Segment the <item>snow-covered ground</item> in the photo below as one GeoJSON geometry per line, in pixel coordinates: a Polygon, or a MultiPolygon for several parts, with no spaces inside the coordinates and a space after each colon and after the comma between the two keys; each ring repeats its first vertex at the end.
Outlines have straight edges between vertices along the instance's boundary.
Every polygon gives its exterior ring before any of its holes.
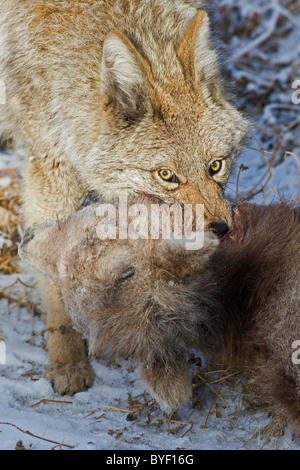
{"type": "MultiPolygon", "coordinates": [[[[138,370],[133,369],[129,363],[109,365],[101,361],[93,362],[96,379],[93,387],[72,397],[60,396],[54,392],[49,382],[43,378],[43,372],[47,366],[47,355],[44,349],[42,335],[32,338],[43,330],[44,322],[40,317],[31,313],[24,307],[14,307],[5,300],[0,301],[1,329],[6,345],[6,365],[0,365],[0,449],[14,449],[20,439],[24,448],[35,450],[58,448],[64,449],[133,450],[154,450],[241,449],[300,449],[300,436],[294,438],[289,429],[284,427],[279,419],[269,418],[267,409],[250,393],[248,387],[237,383],[244,377],[236,371],[228,371],[234,375],[232,380],[223,382],[224,374],[203,376],[203,380],[212,381],[208,385],[198,386],[198,395],[193,404],[187,405],[174,416],[168,419],[145,391],[144,385],[138,379],[138,370]]],[[[12,284],[18,277],[27,284],[33,284],[32,276],[27,269],[18,274],[1,277],[1,287],[12,284]]],[[[19,283],[5,292],[19,292],[20,296],[32,297],[32,290],[19,283]]]]}
{"type": "MultiPolygon", "coordinates": [[[[281,419],[270,414],[238,371],[202,373],[194,359],[190,370],[194,374],[196,397],[173,417],[166,417],[145,391],[144,384],[138,380],[139,372],[128,363],[109,365],[101,361],[94,362],[95,382],[91,389],[71,397],[62,397],[53,392],[51,385],[42,377],[48,362],[42,331],[44,327],[43,318],[33,308],[39,301],[34,286],[34,274],[20,262],[20,272],[9,274],[0,271],[0,338],[6,342],[6,364],[0,364],[0,450],[22,448],[37,450],[56,448],[67,449],[131,450],[266,449],[300,449],[300,436],[294,436],[281,419]]],[[[228,76],[237,80],[237,101],[250,115],[254,124],[253,134],[238,161],[227,190],[230,200],[236,199],[238,178],[238,197],[263,189],[251,200],[266,204],[277,199],[281,193],[288,199],[294,199],[299,193],[300,135],[300,104],[292,103],[293,81],[300,78],[300,2],[284,0],[219,0],[214,15],[226,43],[225,66],[228,76]],[[279,16],[274,30],[274,16],[279,16]],[[240,165],[248,166],[247,170],[241,171],[240,165]]],[[[21,165],[20,157],[12,151],[0,154],[0,169],[17,168],[21,165]]],[[[1,174],[0,187],[10,186],[10,175],[1,174]]],[[[5,235],[1,233],[0,248],[5,241],[5,235]]]]}

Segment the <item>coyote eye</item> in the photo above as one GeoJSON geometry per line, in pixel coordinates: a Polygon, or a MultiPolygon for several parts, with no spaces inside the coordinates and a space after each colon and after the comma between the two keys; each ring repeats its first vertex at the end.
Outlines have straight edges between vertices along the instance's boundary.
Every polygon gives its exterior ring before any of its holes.
{"type": "Polygon", "coordinates": [[[222,166],[222,160],[216,160],[210,164],[210,169],[209,167],[210,175],[212,176],[219,172],[221,170],[222,166]]]}
{"type": "Polygon", "coordinates": [[[159,169],[158,175],[165,181],[175,183],[179,183],[179,180],[175,173],[172,170],[168,169],[161,169],[160,171],[159,169]]]}

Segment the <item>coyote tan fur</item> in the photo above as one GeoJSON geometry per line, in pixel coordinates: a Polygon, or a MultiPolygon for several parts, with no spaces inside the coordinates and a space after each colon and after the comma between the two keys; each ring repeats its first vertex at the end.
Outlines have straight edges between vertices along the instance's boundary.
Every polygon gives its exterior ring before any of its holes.
{"type": "MultiPolygon", "coordinates": [[[[231,210],[223,195],[224,188],[247,127],[244,119],[227,99],[219,69],[217,55],[210,34],[209,21],[206,12],[183,0],[5,0],[0,3],[0,78],[5,84],[7,103],[1,107],[0,130],[10,137],[13,131],[15,141],[20,142],[27,155],[24,167],[24,223],[26,227],[45,220],[64,217],[81,207],[82,194],[94,190],[99,196],[108,198],[139,191],[156,196],[168,202],[204,203],[207,222],[231,223],[231,210]]],[[[92,383],[92,373],[86,362],[84,348],[79,336],[74,333],[62,337],[54,330],[48,341],[50,364],[47,375],[59,393],[73,393],[92,383]]],[[[66,321],[59,290],[50,282],[41,282],[44,301],[48,314],[48,325],[58,325],[66,321]]]]}
{"type": "Polygon", "coordinates": [[[204,248],[199,251],[186,251],[183,245],[173,240],[126,240],[101,241],[95,230],[97,219],[93,205],[57,224],[55,220],[29,230],[20,248],[20,256],[40,271],[51,276],[61,286],[67,310],[75,326],[88,338],[91,353],[111,358],[126,357],[135,359],[141,366],[141,376],[161,403],[173,408],[183,404],[191,395],[191,384],[188,376],[187,351],[194,346],[202,351],[208,359],[230,366],[249,366],[250,374],[260,387],[266,400],[270,401],[296,424],[300,426],[300,295],[299,291],[300,271],[300,211],[282,203],[264,207],[252,204],[241,204],[236,207],[232,231],[219,241],[210,234],[206,234],[204,248]]]}

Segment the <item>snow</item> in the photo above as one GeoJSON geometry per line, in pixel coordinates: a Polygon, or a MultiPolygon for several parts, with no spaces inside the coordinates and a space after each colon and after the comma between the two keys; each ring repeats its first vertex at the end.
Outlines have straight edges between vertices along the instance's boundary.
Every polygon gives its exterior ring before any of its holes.
{"type": "MultiPolygon", "coordinates": [[[[1,400],[0,407],[0,449],[5,450],[14,449],[18,440],[22,440],[24,447],[34,450],[57,448],[83,450],[122,450],[211,449],[273,448],[300,449],[300,439],[292,441],[292,437],[287,430],[283,440],[273,436],[267,444],[262,442],[259,433],[249,445],[244,445],[257,430],[268,424],[268,417],[258,410],[254,415],[241,410],[238,396],[231,396],[227,393],[221,396],[226,398],[226,404],[219,400],[220,418],[215,411],[209,416],[205,427],[204,427],[213,394],[206,392],[201,410],[193,410],[189,404],[177,414],[176,421],[188,423],[177,432],[169,432],[166,418],[158,407],[150,413],[153,417],[147,426],[147,416],[139,416],[135,421],[127,421],[128,409],[127,396],[136,397],[144,394],[144,386],[138,379],[138,371],[129,368],[127,362],[121,366],[109,365],[99,361],[93,363],[96,377],[93,388],[70,397],[62,397],[54,393],[49,382],[41,376],[47,364],[47,354],[41,346],[41,340],[25,342],[44,328],[43,321],[38,317],[31,314],[24,308],[15,308],[9,311],[9,307],[3,299],[0,304],[1,310],[1,330],[5,338],[7,356],[5,365],[0,365],[1,376],[0,381],[1,400]],[[27,373],[32,370],[36,373],[30,377],[27,373]],[[45,400],[58,400],[54,402],[38,402],[45,400]],[[24,434],[21,430],[29,431],[31,435],[24,434]]],[[[32,282],[31,278],[25,270],[21,277],[23,281],[32,282]]],[[[175,430],[179,424],[170,422],[170,428],[175,430]]],[[[9,275],[13,281],[16,275],[9,275]]],[[[150,400],[148,395],[144,401],[150,400]]]]}
{"type": "MultiPolygon", "coordinates": [[[[241,449],[289,449],[300,450],[300,435],[295,436],[287,426],[282,434],[279,424],[270,430],[273,421],[263,407],[247,406],[247,399],[236,384],[239,378],[222,386],[222,381],[200,387],[196,403],[189,403],[170,418],[164,414],[147,393],[144,384],[139,381],[139,371],[129,363],[107,364],[100,360],[92,363],[95,374],[95,382],[93,387],[72,397],[60,396],[54,392],[49,382],[42,377],[48,362],[43,335],[39,334],[45,327],[43,317],[31,312],[27,306],[9,302],[0,295],[0,339],[6,342],[6,364],[0,364],[0,450],[10,450],[20,446],[33,450],[55,449],[92,450],[189,450],[212,449],[220,450],[241,449]]],[[[253,49],[249,45],[270,26],[271,14],[264,14],[278,8],[278,1],[219,0],[220,16],[231,11],[239,12],[246,25],[258,15],[259,25],[247,34],[241,35],[239,21],[232,25],[230,38],[227,42],[228,54],[233,56],[248,48],[250,54],[228,64],[228,72],[234,78],[250,77],[244,94],[239,92],[237,98],[239,103],[250,115],[254,124],[253,134],[239,158],[228,185],[227,194],[231,200],[235,200],[237,177],[241,163],[249,168],[239,173],[239,196],[248,194],[259,181],[258,190],[266,182],[269,172],[264,155],[272,162],[270,181],[251,201],[266,203],[278,200],[280,194],[291,200],[299,195],[299,161],[300,157],[299,106],[292,103],[292,80],[300,77],[294,64],[300,64],[300,30],[294,22],[299,20],[299,9],[292,8],[294,2],[282,1],[290,10],[294,18],[282,17],[279,29],[287,28],[285,33],[279,37],[279,48],[272,47],[273,35],[253,49]],[[264,95],[264,103],[256,108],[260,95],[264,95]],[[260,69],[263,57],[268,57],[264,69],[260,69]],[[298,125],[291,127],[291,122],[298,119],[298,125]],[[269,81],[271,91],[265,91],[269,81]],[[280,149],[276,146],[282,136],[280,149]],[[280,103],[285,109],[276,108],[280,103]],[[246,59],[251,57],[250,65],[246,59]]],[[[0,271],[0,289],[19,298],[30,298],[32,302],[39,302],[37,291],[34,286],[33,272],[19,261],[20,273],[6,275],[0,271]]],[[[21,167],[21,159],[18,152],[0,153],[0,169],[21,167]]],[[[0,187],[7,186],[10,177],[4,174],[0,181],[0,187]]],[[[0,246],[5,242],[5,235],[1,233],[0,246]]]]}

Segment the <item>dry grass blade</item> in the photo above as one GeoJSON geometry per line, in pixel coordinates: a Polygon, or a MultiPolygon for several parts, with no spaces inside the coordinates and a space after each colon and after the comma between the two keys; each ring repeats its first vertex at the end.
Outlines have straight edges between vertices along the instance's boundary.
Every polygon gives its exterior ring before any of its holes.
{"type": "Polygon", "coordinates": [[[6,299],[11,306],[9,309],[9,311],[17,307],[27,307],[28,311],[36,315],[43,315],[44,313],[36,303],[32,301],[29,295],[24,294],[17,290],[10,290],[18,284],[20,284],[27,289],[32,289],[35,287],[25,283],[18,277],[14,282],[5,287],[0,290],[0,299],[6,299]]]}
{"type": "MultiPolygon", "coordinates": [[[[219,392],[215,390],[216,389],[209,384],[213,382],[211,382],[207,381],[204,377],[198,374],[197,373],[197,377],[199,377],[202,382],[217,396],[214,398],[219,398],[222,402],[226,403],[225,399],[221,396],[219,392]]],[[[199,384],[199,382],[195,384],[194,387],[197,387],[199,384]]],[[[220,391],[222,388],[221,386],[220,391]]]]}
{"type": "Polygon", "coordinates": [[[31,405],[30,406],[30,407],[34,407],[40,404],[49,402],[54,403],[72,404],[74,402],[65,400],[61,400],[47,399],[45,398],[31,405]]]}
{"type": "Polygon", "coordinates": [[[212,410],[214,406],[218,396],[219,397],[220,397],[220,393],[223,387],[223,383],[217,393],[214,389],[214,391],[216,394],[216,395],[212,401],[207,414],[204,425],[200,427],[205,428],[207,427],[208,419],[212,412],[212,410]]]}
{"type": "Polygon", "coordinates": [[[296,162],[298,171],[298,185],[300,189],[300,159],[295,153],[288,151],[286,151],[284,155],[284,158],[290,155],[293,156],[296,162]]]}
{"type": "Polygon", "coordinates": [[[146,424],[140,423],[139,422],[139,426],[148,426],[152,424],[156,425],[160,425],[164,423],[167,425],[167,431],[171,434],[175,434],[177,433],[186,427],[189,427],[184,432],[181,437],[187,434],[194,426],[194,422],[188,422],[179,420],[172,417],[173,415],[166,417],[161,417],[160,415],[161,411],[154,400],[149,400],[143,403],[139,402],[139,400],[137,404],[137,399],[143,398],[144,394],[134,397],[136,405],[132,409],[115,406],[105,405],[101,408],[90,410],[82,412],[89,415],[100,412],[104,410],[115,412],[119,412],[127,414],[126,420],[131,422],[136,421],[139,416],[146,418],[146,424]],[[158,408],[158,414],[153,413],[152,409],[153,405],[158,408]],[[173,429],[172,425],[176,425],[173,429]]]}
{"type": "Polygon", "coordinates": [[[286,425],[286,418],[282,415],[278,414],[271,417],[269,421],[266,425],[254,432],[252,436],[248,440],[244,442],[242,447],[246,447],[253,442],[257,442],[257,447],[258,445],[261,450],[269,440],[271,436],[280,439],[284,436],[286,425]]]}
{"type": "MultiPolygon", "coordinates": [[[[282,441],[287,425],[286,419],[273,408],[270,404],[266,403],[259,388],[248,378],[251,371],[251,367],[231,370],[211,365],[203,367],[197,370],[193,376],[195,401],[194,408],[198,409],[199,402],[201,395],[206,395],[206,391],[209,391],[209,395],[208,410],[204,422],[201,428],[204,429],[208,426],[209,419],[212,415],[214,408],[216,408],[216,415],[221,416],[218,412],[217,400],[221,399],[223,403],[222,408],[229,410],[231,400],[235,405],[234,412],[228,415],[228,419],[231,418],[227,423],[231,430],[238,416],[246,413],[253,416],[253,420],[259,420],[258,415],[263,419],[268,421],[266,425],[256,430],[254,434],[246,441],[242,445],[246,447],[252,446],[256,439],[261,449],[266,445],[274,438],[278,439],[278,443],[282,441]],[[212,385],[221,384],[217,391],[214,386],[212,385]]],[[[203,402],[200,407],[203,408],[203,402]]],[[[255,425],[256,429],[259,426],[255,425]]]]}

